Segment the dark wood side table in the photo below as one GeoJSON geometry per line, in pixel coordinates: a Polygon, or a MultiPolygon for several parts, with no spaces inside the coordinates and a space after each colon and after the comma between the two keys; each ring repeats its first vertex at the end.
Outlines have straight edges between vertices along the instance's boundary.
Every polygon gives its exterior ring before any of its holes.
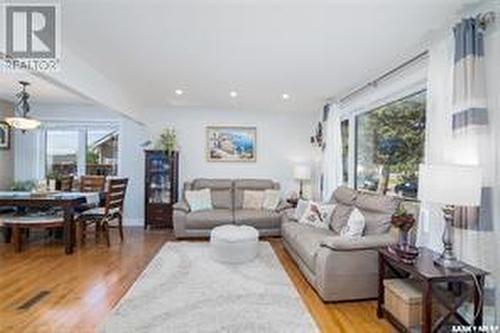
{"type": "Polygon", "coordinates": [[[457,271],[445,270],[434,264],[433,259],[440,254],[426,248],[420,248],[419,256],[414,264],[406,264],[400,261],[398,257],[385,248],[379,250],[379,282],[377,316],[380,318],[384,317],[401,332],[409,332],[390,312],[384,308],[384,286],[383,282],[387,269],[400,278],[406,278],[410,277],[420,282],[423,291],[422,306],[421,333],[437,332],[450,319],[454,318],[461,325],[473,325],[480,326],[483,322],[483,313],[480,295],[484,295],[484,278],[489,273],[467,264],[463,270],[457,271]],[[459,307],[472,295],[473,299],[475,317],[473,323],[469,323],[462,315],[457,312],[459,307]],[[433,322],[432,309],[433,300],[437,300],[448,312],[433,322]],[[478,282],[480,290],[475,287],[473,275],[478,282]],[[440,288],[444,283],[447,288],[440,288]]]}

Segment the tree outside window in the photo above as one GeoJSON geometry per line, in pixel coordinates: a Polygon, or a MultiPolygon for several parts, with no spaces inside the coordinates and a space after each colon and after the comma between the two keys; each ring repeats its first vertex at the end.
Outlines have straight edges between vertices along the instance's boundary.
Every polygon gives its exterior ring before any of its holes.
{"type": "Polygon", "coordinates": [[[418,166],[422,162],[424,153],[425,126],[426,92],[422,91],[358,116],[356,120],[356,188],[387,194],[389,193],[416,198],[418,189],[418,166]]]}

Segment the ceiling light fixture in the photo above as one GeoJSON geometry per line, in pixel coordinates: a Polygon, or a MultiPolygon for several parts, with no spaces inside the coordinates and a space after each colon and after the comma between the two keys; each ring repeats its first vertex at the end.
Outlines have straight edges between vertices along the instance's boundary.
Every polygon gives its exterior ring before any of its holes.
{"type": "Polygon", "coordinates": [[[235,91],[231,91],[229,95],[231,96],[229,97],[236,98],[238,95],[239,94],[235,91]]]}
{"type": "Polygon", "coordinates": [[[184,94],[184,91],[181,89],[176,89],[175,92],[176,95],[180,95],[179,96],[184,94]]]}
{"type": "Polygon", "coordinates": [[[290,95],[286,93],[282,94],[282,99],[285,100],[289,100],[290,99],[290,95]]]}
{"type": "Polygon", "coordinates": [[[5,118],[5,122],[6,122],[13,128],[18,129],[23,131],[36,129],[41,125],[40,121],[28,117],[31,107],[28,101],[30,97],[25,88],[31,84],[25,81],[18,81],[22,86],[22,91],[15,95],[19,100],[17,104],[14,106],[14,110],[15,116],[5,118]]]}

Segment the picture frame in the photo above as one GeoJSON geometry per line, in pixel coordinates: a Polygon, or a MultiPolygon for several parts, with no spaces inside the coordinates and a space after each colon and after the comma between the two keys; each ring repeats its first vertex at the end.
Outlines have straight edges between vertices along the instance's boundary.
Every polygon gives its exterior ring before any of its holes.
{"type": "Polygon", "coordinates": [[[3,150],[9,150],[10,148],[11,135],[11,131],[10,127],[6,122],[2,121],[0,121],[0,149],[3,150]]]}
{"type": "Polygon", "coordinates": [[[206,131],[206,146],[207,162],[256,162],[257,149],[257,130],[255,126],[207,126],[206,131]]]}

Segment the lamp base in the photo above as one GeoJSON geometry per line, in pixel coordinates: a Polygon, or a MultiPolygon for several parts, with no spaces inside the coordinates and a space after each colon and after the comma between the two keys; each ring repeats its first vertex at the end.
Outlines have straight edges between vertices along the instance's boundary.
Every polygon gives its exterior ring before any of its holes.
{"type": "Polygon", "coordinates": [[[454,270],[459,270],[463,268],[464,264],[456,259],[453,249],[453,233],[452,226],[454,215],[455,207],[450,205],[443,207],[443,210],[445,222],[442,238],[444,250],[440,256],[434,260],[435,264],[445,269],[454,270]]]}
{"type": "Polygon", "coordinates": [[[466,266],[461,262],[459,261],[455,258],[447,258],[443,253],[442,255],[435,259],[434,260],[435,265],[442,267],[442,268],[455,271],[460,270],[466,266]]]}

